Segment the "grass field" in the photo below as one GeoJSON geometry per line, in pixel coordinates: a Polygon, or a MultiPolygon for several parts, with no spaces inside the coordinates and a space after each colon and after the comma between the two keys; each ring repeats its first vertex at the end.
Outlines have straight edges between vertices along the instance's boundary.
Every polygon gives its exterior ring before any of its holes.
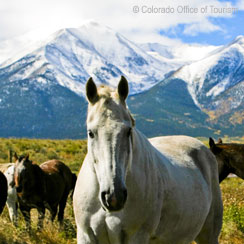
{"type": "MultiPolygon", "coordinates": [[[[76,229],[73,212],[71,199],[69,199],[65,210],[64,230],[60,230],[57,222],[55,220],[54,224],[50,223],[48,219],[49,215],[48,210],[46,215],[44,227],[41,232],[37,232],[37,211],[32,209],[32,226],[33,230],[30,236],[25,230],[25,224],[20,212],[19,215],[19,227],[15,228],[11,223],[9,219],[8,212],[6,206],[0,218],[0,244],[72,244],[76,243],[76,229]]],[[[47,140],[25,139],[0,139],[0,163],[5,163],[9,161],[9,150],[15,151],[19,154],[30,153],[30,159],[39,164],[47,160],[56,158],[64,162],[70,167],[72,171],[78,174],[80,168],[84,157],[86,153],[86,141],[78,140],[47,140]]],[[[223,226],[220,238],[220,244],[244,244],[244,181],[238,178],[229,178],[224,181],[221,184],[222,193],[224,205],[224,211],[223,226]]],[[[244,143],[244,138],[223,138],[224,142],[229,141],[241,142],[244,143]]],[[[206,144],[208,143],[207,139],[201,138],[202,141],[206,144]]]]}

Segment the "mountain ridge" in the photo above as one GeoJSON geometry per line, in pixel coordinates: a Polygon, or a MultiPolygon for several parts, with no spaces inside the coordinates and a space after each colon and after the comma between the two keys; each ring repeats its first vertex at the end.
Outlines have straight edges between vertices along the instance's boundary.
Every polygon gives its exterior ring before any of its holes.
{"type": "MultiPolygon", "coordinates": [[[[28,60],[30,55],[40,62],[41,65],[45,63],[49,64],[49,71],[54,73],[59,83],[64,86],[75,92],[79,95],[84,96],[84,84],[91,75],[97,83],[106,83],[115,86],[114,80],[123,74],[131,80],[130,89],[132,94],[147,90],[161,80],[167,72],[175,67],[170,64],[164,63],[160,61],[141,49],[141,48],[118,33],[107,27],[104,27],[94,22],[89,22],[78,29],[72,28],[68,28],[60,30],[55,33],[45,41],[42,42],[40,46],[36,46],[32,52],[12,63],[11,60],[15,60],[14,57],[1,66],[2,69],[11,66],[22,59],[28,60]]],[[[29,62],[25,71],[21,70],[21,76],[24,78],[28,78],[28,73],[38,73],[39,64],[35,62],[32,66],[29,62]],[[27,74],[24,77],[22,73],[27,74]]],[[[18,70],[16,73],[12,80],[18,75],[18,70]]]]}
{"type": "Polygon", "coordinates": [[[244,36],[239,36],[229,44],[220,47],[206,46],[202,47],[197,45],[168,48],[160,44],[137,44],[129,40],[110,28],[91,21],[79,28],[67,28],[58,31],[28,53],[13,62],[9,59],[0,68],[0,136],[7,137],[72,138],[86,137],[85,119],[86,115],[85,82],[91,75],[97,84],[104,84],[116,87],[121,75],[127,76],[130,87],[130,95],[128,99],[128,104],[137,122],[137,126],[148,136],[179,134],[187,134],[193,136],[209,136],[214,134],[225,135],[243,135],[244,129],[243,123],[244,107],[244,36]]]}

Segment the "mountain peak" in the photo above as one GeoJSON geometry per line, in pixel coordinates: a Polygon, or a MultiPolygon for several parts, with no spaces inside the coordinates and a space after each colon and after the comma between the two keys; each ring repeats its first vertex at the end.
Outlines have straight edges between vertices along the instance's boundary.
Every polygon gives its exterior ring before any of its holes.
{"type": "Polygon", "coordinates": [[[168,47],[157,43],[140,45],[136,44],[124,37],[114,30],[93,20],[89,20],[78,28],[67,28],[59,30],[40,43],[30,48],[30,42],[28,49],[24,49],[24,54],[8,61],[8,65],[0,66],[0,126],[0,135],[5,136],[26,136],[35,137],[78,138],[80,131],[85,137],[85,115],[86,103],[84,98],[85,92],[85,82],[91,75],[97,83],[102,83],[116,87],[121,75],[127,76],[130,87],[130,94],[139,94],[128,99],[138,122],[148,131],[148,135],[156,135],[165,127],[164,133],[189,133],[196,136],[201,136],[211,133],[212,120],[222,121],[216,128],[222,127],[223,133],[230,135],[234,130],[238,133],[243,133],[242,116],[243,112],[244,82],[244,36],[237,36],[231,44],[220,47],[184,44],[177,47],[168,47]],[[15,119],[20,116],[31,115],[24,121],[15,119]],[[173,74],[173,70],[177,70],[181,65],[185,65],[173,74]],[[15,121],[8,125],[3,121],[15,121]]]}
{"type": "Polygon", "coordinates": [[[163,79],[165,74],[174,68],[173,65],[156,59],[138,46],[137,44],[130,41],[112,29],[93,20],[89,20],[78,28],[65,28],[58,31],[51,35],[44,41],[38,45],[35,45],[31,52],[14,59],[8,60],[8,67],[5,66],[9,71],[14,70],[9,77],[9,80],[14,81],[35,77],[35,80],[42,81],[52,78],[52,82],[56,82],[62,86],[67,88],[79,95],[84,96],[84,85],[88,77],[92,76],[97,83],[104,83],[113,86],[117,85],[118,80],[122,74],[127,77],[130,81],[130,89],[132,94],[139,93],[148,89],[163,79]],[[26,66],[21,65],[23,60],[26,66]],[[29,57],[32,57],[31,61],[29,57]]]}
{"type": "Polygon", "coordinates": [[[244,47],[244,36],[242,35],[240,35],[236,37],[230,44],[230,45],[234,44],[238,44],[244,47]]]}

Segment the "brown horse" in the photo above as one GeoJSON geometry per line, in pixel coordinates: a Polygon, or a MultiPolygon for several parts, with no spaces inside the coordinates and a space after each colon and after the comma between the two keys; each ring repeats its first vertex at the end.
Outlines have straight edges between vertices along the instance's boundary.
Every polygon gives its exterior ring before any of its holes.
{"type": "Polygon", "coordinates": [[[4,208],[7,198],[7,193],[8,189],[7,180],[4,174],[0,171],[0,214],[1,214],[4,208]]]}
{"type": "Polygon", "coordinates": [[[219,171],[219,182],[221,182],[231,173],[235,174],[241,178],[244,179],[244,144],[228,143],[223,143],[221,139],[220,139],[216,144],[212,138],[209,138],[209,145],[211,150],[217,158],[219,171]]]}
{"type": "Polygon", "coordinates": [[[14,180],[17,192],[19,202],[19,206],[22,213],[25,219],[26,223],[26,227],[29,232],[31,228],[30,219],[30,210],[33,208],[37,208],[39,216],[38,217],[38,228],[43,228],[43,221],[45,214],[45,210],[46,208],[50,211],[51,215],[51,220],[53,221],[57,213],[59,207],[58,218],[59,224],[62,224],[67,198],[69,194],[74,188],[76,180],[76,175],[72,173],[70,169],[63,163],[57,160],[52,160],[45,162],[39,166],[33,163],[29,160],[29,156],[22,156],[18,157],[16,153],[15,157],[16,163],[14,176],[14,180]]]}

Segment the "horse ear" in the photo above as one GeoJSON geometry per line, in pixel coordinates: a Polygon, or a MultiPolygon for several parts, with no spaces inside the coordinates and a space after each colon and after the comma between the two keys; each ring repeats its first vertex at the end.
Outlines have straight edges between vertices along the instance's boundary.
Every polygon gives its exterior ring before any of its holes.
{"type": "Polygon", "coordinates": [[[209,140],[209,145],[211,149],[215,147],[215,143],[213,139],[210,137],[209,140]]]}
{"type": "Polygon", "coordinates": [[[129,88],[127,79],[123,76],[121,76],[120,82],[119,82],[117,90],[120,98],[123,101],[125,101],[127,97],[129,92],[129,88]]]}
{"type": "Polygon", "coordinates": [[[97,89],[96,85],[93,80],[92,77],[90,77],[87,82],[86,85],[86,95],[88,100],[91,104],[95,104],[98,100],[98,96],[97,89]]]}
{"type": "Polygon", "coordinates": [[[14,160],[17,161],[18,160],[18,156],[16,152],[15,151],[13,158],[14,156],[14,160]]]}
{"type": "Polygon", "coordinates": [[[223,142],[221,138],[219,138],[217,143],[220,144],[224,143],[223,142]]]}
{"type": "Polygon", "coordinates": [[[25,160],[29,160],[29,153],[25,156],[25,160]]]}

